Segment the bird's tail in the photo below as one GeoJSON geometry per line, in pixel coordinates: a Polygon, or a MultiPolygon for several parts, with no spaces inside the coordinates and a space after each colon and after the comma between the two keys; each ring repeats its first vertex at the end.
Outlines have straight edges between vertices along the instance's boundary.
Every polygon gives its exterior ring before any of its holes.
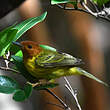
{"type": "Polygon", "coordinates": [[[97,78],[93,75],[78,67],[74,67],[70,69],[70,74],[73,75],[82,75],[92,79],[108,87],[110,87],[107,83],[104,82],[97,78]]]}

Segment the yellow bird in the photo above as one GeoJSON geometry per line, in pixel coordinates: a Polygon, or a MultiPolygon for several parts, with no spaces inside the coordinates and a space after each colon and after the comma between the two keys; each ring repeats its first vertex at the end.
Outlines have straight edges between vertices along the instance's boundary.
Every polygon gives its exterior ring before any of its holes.
{"type": "Polygon", "coordinates": [[[23,61],[26,68],[30,74],[36,78],[38,82],[41,80],[45,80],[47,82],[54,82],[55,79],[64,76],[78,75],[82,75],[90,78],[95,80],[100,83],[106,85],[104,86],[108,86],[108,85],[91,74],[82,69],[78,67],[74,67],[82,63],[81,59],[76,58],[68,54],[57,51],[55,48],[45,45],[40,45],[35,42],[31,41],[24,41],[20,43],[16,42],[13,43],[20,46],[23,53],[23,61]]]}

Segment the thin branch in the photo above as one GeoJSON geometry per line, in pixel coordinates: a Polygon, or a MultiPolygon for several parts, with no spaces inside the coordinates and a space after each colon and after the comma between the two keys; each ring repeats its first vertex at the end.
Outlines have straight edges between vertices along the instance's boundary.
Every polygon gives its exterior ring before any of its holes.
{"type": "MultiPolygon", "coordinates": [[[[10,51],[8,51],[5,55],[6,59],[9,59],[10,55],[10,51]]],[[[10,61],[4,60],[7,68],[9,67],[9,65],[10,61]]]]}
{"type": "MultiPolygon", "coordinates": [[[[81,4],[88,12],[90,14],[94,16],[99,19],[100,18],[105,20],[109,22],[110,22],[110,18],[109,18],[105,16],[104,17],[102,13],[106,13],[104,12],[106,11],[100,12],[95,13],[90,10],[85,4],[84,2],[81,2],[81,4]]],[[[95,6],[94,5],[94,7],[95,7],[95,6]]],[[[96,9],[96,11],[97,11],[97,10],[96,9]]]]}
{"type": "Polygon", "coordinates": [[[98,15],[98,18],[101,18],[109,22],[110,22],[110,18],[104,16],[98,15]]]}
{"type": "Polygon", "coordinates": [[[57,96],[51,91],[48,89],[44,89],[53,96],[63,105],[65,110],[71,110],[71,108],[65,103],[57,96]]]}
{"type": "Polygon", "coordinates": [[[98,14],[93,12],[86,6],[84,2],[81,2],[81,4],[89,13],[97,18],[98,16],[98,14]]]}
{"type": "MultiPolygon", "coordinates": [[[[81,8],[76,8],[66,7],[65,5],[63,6],[59,4],[56,4],[60,9],[72,11],[78,11],[86,13],[91,15],[97,18],[98,20],[100,18],[105,20],[109,22],[110,22],[110,18],[109,18],[105,16],[101,15],[101,12],[96,12],[96,13],[91,11],[85,4],[85,3],[81,1],[80,3],[82,7],[86,8],[85,9],[81,8]]],[[[97,10],[96,9],[96,11],[97,11],[97,10]]]]}
{"type": "Polygon", "coordinates": [[[58,7],[64,10],[75,11],[79,11],[84,12],[90,14],[88,11],[81,8],[76,8],[64,7],[62,5],[58,4],[56,4],[58,7]]]}
{"type": "Polygon", "coordinates": [[[9,68],[4,67],[0,67],[1,70],[14,72],[20,74],[20,72],[15,70],[15,69],[10,68],[8,67],[9,68]]]}
{"type": "Polygon", "coordinates": [[[0,59],[6,60],[13,64],[15,63],[9,60],[11,59],[9,59],[5,58],[1,56],[0,55],[0,59]]]}
{"type": "Polygon", "coordinates": [[[8,61],[6,64],[7,67],[1,67],[0,65],[0,69],[5,71],[9,71],[14,72],[20,74],[20,72],[14,69],[10,68],[9,69],[8,63],[12,62],[10,63],[15,64],[11,61],[9,60],[11,59],[8,59],[9,56],[6,57],[8,58],[3,58],[5,57],[0,56],[0,59],[3,59],[4,61],[8,61]]]}
{"type": "Polygon", "coordinates": [[[82,110],[77,98],[77,91],[72,89],[72,88],[69,82],[65,76],[64,78],[66,82],[65,87],[67,88],[74,98],[76,102],[77,106],[79,110],[82,110]]]}

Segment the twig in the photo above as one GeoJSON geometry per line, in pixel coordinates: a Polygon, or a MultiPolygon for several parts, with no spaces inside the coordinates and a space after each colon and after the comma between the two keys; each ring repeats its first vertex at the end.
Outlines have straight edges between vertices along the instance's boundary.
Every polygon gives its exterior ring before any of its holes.
{"type": "Polygon", "coordinates": [[[81,4],[89,13],[97,18],[98,16],[98,14],[97,13],[93,13],[85,4],[84,2],[81,2],[81,4]]]}
{"type": "Polygon", "coordinates": [[[15,63],[9,60],[11,59],[9,59],[5,58],[1,56],[0,55],[0,59],[6,60],[13,64],[15,63]]]}
{"type": "MultiPolygon", "coordinates": [[[[9,67],[9,65],[10,61],[4,60],[7,68],[9,67]]],[[[7,54],[5,54],[6,58],[7,59],[8,59],[10,55],[10,51],[9,50],[7,54]]]]}
{"type": "Polygon", "coordinates": [[[88,11],[81,8],[76,8],[64,7],[62,5],[58,4],[56,4],[58,7],[64,10],[75,11],[79,11],[84,12],[90,14],[88,11]]]}
{"type": "Polygon", "coordinates": [[[53,96],[63,105],[65,110],[71,110],[71,108],[65,103],[57,96],[51,91],[48,89],[44,89],[53,96]]]}
{"type": "MultiPolygon", "coordinates": [[[[80,3],[83,8],[78,8],[80,7],[76,8],[66,7],[65,5],[63,6],[59,4],[56,4],[58,7],[64,10],[75,11],[77,11],[84,12],[93,16],[97,18],[98,20],[100,18],[105,20],[109,22],[110,22],[110,19],[106,16],[102,16],[104,15],[100,13],[102,13],[102,12],[97,12],[96,13],[91,11],[85,4],[85,3],[81,1],[80,3]],[[86,9],[83,9],[84,8],[86,9]]],[[[103,12],[103,13],[104,13],[104,10],[103,12]]],[[[97,10],[96,9],[96,11],[97,11],[97,10]]]]}
{"type": "Polygon", "coordinates": [[[11,62],[13,64],[15,64],[11,61],[10,60],[9,58],[8,60],[10,53],[8,52],[9,53],[5,56],[8,58],[5,58],[1,56],[0,55],[0,59],[3,59],[5,61],[6,65],[6,67],[2,67],[0,66],[1,71],[2,70],[9,71],[13,72],[21,74],[19,73],[21,72],[14,70],[16,69],[9,68],[9,65],[7,65],[11,62]]]}
{"type": "Polygon", "coordinates": [[[66,82],[65,86],[70,92],[74,98],[76,102],[77,106],[79,110],[82,110],[77,98],[77,91],[72,89],[72,88],[69,82],[65,76],[64,78],[66,82]]]}
{"type": "MultiPolygon", "coordinates": [[[[105,20],[109,22],[110,22],[110,19],[108,17],[104,16],[102,16],[106,13],[104,12],[106,11],[98,12],[97,8],[95,8],[97,12],[95,13],[90,10],[85,4],[84,2],[81,2],[82,7],[84,7],[88,12],[90,14],[96,17],[96,18],[100,18],[105,20]],[[104,14],[102,14],[102,13],[103,13],[104,14]]],[[[94,7],[95,7],[95,6],[94,5],[94,7]]]]}
{"type": "Polygon", "coordinates": [[[20,73],[20,72],[8,67],[9,68],[4,67],[0,67],[1,70],[9,71],[17,73],[21,74],[20,73]]]}
{"type": "Polygon", "coordinates": [[[104,16],[98,15],[98,18],[101,18],[109,22],[110,22],[110,18],[104,16]]]}

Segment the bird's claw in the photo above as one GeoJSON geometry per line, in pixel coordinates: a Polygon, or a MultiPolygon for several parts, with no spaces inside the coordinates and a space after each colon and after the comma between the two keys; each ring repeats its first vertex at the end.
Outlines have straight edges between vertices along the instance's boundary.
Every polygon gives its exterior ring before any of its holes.
{"type": "Polygon", "coordinates": [[[36,82],[38,83],[34,83],[28,82],[26,83],[32,85],[33,88],[41,83],[36,82]]]}

